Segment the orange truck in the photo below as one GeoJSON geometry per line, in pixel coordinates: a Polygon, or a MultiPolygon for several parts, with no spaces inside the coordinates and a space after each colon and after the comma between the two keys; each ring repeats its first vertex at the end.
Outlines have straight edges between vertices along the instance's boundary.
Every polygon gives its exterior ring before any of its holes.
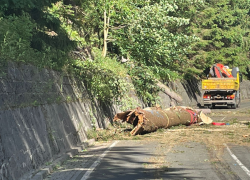
{"type": "Polygon", "coordinates": [[[235,67],[231,69],[228,67],[221,64],[214,64],[210,69],[210,71],[207,79],[203,79],[202,82],[203,106],[209,108],[213,108],[217,105],[227,105],[228,108],[230,108],[234,109],[238,107],[241,101],[240,92],[240,86],[241,78],[238,67],[235,67]]]}

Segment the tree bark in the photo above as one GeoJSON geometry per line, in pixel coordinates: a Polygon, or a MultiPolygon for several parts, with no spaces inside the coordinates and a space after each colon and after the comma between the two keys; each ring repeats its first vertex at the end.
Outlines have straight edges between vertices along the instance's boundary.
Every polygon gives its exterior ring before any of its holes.
{"type": "Polygon", "coordinates": [[[113,120],[114,121],[122,120],[123,122],[125,121],[130,124],[134,125],[134,129],[129,134],[134,135],[146,133],[153,132],[160,128],[167,128],[172,126],[176,126],[181,124],[184,125],[189,125],[194,123],[198,123],[202,122],[208,124],[212,122],[211,118],[207,117],[204,113],[200,112],[188,107],[184,107],[176,106],[177,107],[173,107],[163,110],[160,108],[155,107],[142,109],[139,107],[135,109],[116,114],[113,120]]]}
{"type": "Polygon", "coordinates": [[[102,55],[104,57],[106,57],[107,53],[107,48],[108,38],[107,40],[108,36],[109,29],[110,15],[110,9],[108,15],[108,16],[107,18],[107,13],[105,9],[104,14],[104,37],[103,44],[104,42],[103,46],[103,50],[102,55]]]}

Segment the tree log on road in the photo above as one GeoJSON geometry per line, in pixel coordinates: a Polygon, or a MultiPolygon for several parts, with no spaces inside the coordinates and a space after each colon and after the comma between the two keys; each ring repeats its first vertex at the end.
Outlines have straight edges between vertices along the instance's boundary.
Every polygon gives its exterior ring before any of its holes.
{"type": "Polygon", "coordinates": [[[160,108],[154,108],[156,107],[142,109],[139,107],[135,109],[116,114],[113,120],[114,121],[123,120],[121,121],[129,123],[133,125],[134,125],[134,129],[130,132],[132,136],[133,135],[141,134],[146,133],[153,132],[160,128],[167,128],[172,126],[176,126],[181,124],[184,125],[188,125],[201,122],[206,123],[208,124],[212,122],[211,118],[207,117],[202,111],[198,112],[188,107],[175,106],[167,109],[163,110],[160,108]]]}

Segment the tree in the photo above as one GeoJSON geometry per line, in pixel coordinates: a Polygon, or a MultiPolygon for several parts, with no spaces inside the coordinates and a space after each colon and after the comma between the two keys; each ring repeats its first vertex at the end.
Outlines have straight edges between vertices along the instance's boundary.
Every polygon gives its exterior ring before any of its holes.
{"type": "MultiPolygon", "coordinates": [[[[60,68],[69,60],[68,54],[75,46],[75,42],[71,41],[68,36],[65,30],[61,27],[61,23],[59,19],[48,12],[47,8],[52,6],[52,3],[58,2],[60,0],[46,0],[42,1],[36,0],[32,1],[30,0],[16,1],[8,0],[4,0],[0,2],[0,11],[2,17],[7,18],[11,16],[16,17],[29,15],[31,23],[33,23],[35,27],[31,30],[32,32],[32,37],[29,44],[34,51],[40,52],[45,55],[48,61],[52,61],[51,65],[53,64],[54,68],[60,68]]],[[[22,40],[22,37],[19,38],[22,40]]]]}
{"type": "Polygon", "coordinates": [[[111,32],[116,41],[112,43],[119,49],[120,53],[125,56],[128,55],[137,62],[138,62],[147,66],[157,74],[161,74],[162,71],[162,77],[166,77],[166,73],[170,70],[174,71],[179,70],[183,63],[185,65],[185,56],[190,48],[190,44],[198,40],[195,36],[189,35],[185,31],[190,19],[172,16],[178,10],[178,6],[174,3],[170,4],[165,1],[160,1],[156,2],[152,1],[147,1],[143,3],[134,3],[135,10],[131,13],[130,13],[126,19],[126,28],[111,32]]]}
{"type": "Polygon", "coordinates": [[[108,43],[114,40],[109,34],[110,29],[117,29],[121,28],[122,20],[123,22],[124,11],[129,12],[130,0],[114,0],[116,1],[110,0],[91,0],[86,2],[76,1],[71,1],[67,6],[62,3],[57,3],[56,5],[57,7],[52,10],[52,14],[56,14],[57,17],[61,17],[61,21],[66,22],[66,24],[69,19],[72,24],[72,28],[78,30],[78,35],[85,38],[86,46],[99,47],[103,52],[103,57],[107,56],[108,43]]]}
{"type": "Polygon", "coordinates": [[[190,56],[189,56],[191,64],[198,69],[204,69],[210,66],[215,63],[222,63],[231,66],[239,66],[242,72],[246,72],[246,65],[249,64],[249,34],[249,10],[250,2],[242,0],[238,1],[220,0],[214,0],[210,1],[207,1],[206,5],[195,17],[192,22],[192,28],[195,34],[200,37],[201,41],[196,43],[190,56]]]}

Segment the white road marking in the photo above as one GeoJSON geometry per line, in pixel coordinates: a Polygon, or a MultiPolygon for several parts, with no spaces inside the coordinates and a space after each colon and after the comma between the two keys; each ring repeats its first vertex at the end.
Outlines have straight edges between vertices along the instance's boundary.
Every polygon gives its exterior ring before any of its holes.
{"type": "Polygon", "coordinates": [[[250,178],[250,172],[241,162],[238,158],[234,155],[226,144],[223,145],[226,146],[227,150],[231,156],[238,164],[243,170],[245,173],[246,171],[246,173],[250,178]]]}
{"type": "Polygon", "coordinates": [[[221,121],[223,121],[226,117],[226,116],[222,118],[221,121]]]}
{"type": "Polygon", "coordinates": [[[115,142],[111,144],[107,150],[102,154],[101,154],[97,160],[92,164],[90,168],[89,167],[86,173],[85,173],[81,179],[82,180],[86,180],[93,171],[97,166],[98,165],[99,165],[104,156],[109,152],[111,148],[115,146],[119,141],[115,141],[115,142]]]}

